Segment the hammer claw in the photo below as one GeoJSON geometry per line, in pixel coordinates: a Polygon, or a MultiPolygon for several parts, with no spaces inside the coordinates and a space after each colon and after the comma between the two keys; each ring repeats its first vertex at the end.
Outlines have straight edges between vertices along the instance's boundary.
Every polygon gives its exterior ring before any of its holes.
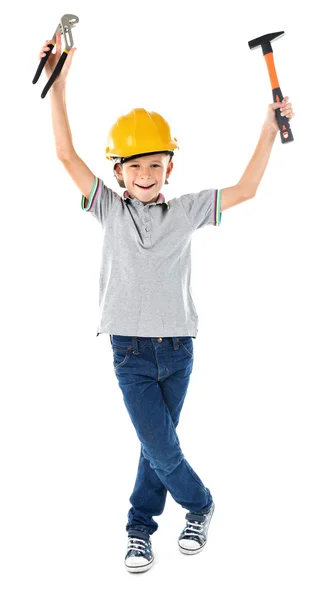
{"type": "Polygon", "coordinates": [[[264,35],[254,39],[248,42],[250,49],[253,49],[259,46],[265,47],[269,47],[271,48],[270,42],[282,36],[286,32],[283,31],[264,35]]]}

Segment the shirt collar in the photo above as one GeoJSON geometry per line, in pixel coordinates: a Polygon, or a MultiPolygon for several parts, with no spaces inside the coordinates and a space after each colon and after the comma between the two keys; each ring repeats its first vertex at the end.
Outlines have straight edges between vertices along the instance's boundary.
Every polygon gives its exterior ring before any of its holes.
{"type": "MultiPolygon", "coordinates": [[[[163,194],[161,193],[159,193],[158,198],[156,202],[156,204],[162,204],[166,206],[168,210],[170,207],[169,202],[165,200],[165,198],[163,194]]],[[[122,199],[124,202],[131,201],[133,200],[129,197],[129,193],[128,190],[125,190],[123,194],[122,199]]]]}

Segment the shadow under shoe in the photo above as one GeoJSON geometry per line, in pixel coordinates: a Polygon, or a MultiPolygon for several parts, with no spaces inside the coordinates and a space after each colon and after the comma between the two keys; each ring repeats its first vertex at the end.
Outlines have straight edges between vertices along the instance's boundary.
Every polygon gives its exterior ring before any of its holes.
{"type": "Polygon", "coordinates": [[[154,557],[150,538],[147,540],[131,536],[129,536],[128,539],[127,552],[125,558],[125,563],[126,569],[130,572],[134,573],[139,572],[143,572],[151,568],[154,562],[154,557]]]}
{"type": "Polygon", "coordinates": [[[202,515],[197,515],[194,513],[188,512],[186,515],[186,525],[183,530],[178,539],[178,543],[180,551],[185,554],[195,554],[203,550],[204,546],[206,545],[209,525],[215,508],[214,501],[208,514],[202,515]]]}

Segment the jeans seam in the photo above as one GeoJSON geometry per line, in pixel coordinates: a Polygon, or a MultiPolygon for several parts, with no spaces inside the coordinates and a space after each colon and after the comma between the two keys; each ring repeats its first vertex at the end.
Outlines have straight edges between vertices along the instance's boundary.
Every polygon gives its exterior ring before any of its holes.
{"type": "Polygon", "coordinates": [[[169,410],[166,405],[166,410],[168,411],[170,419],[170,424],[171,430],[172,430],[175,437],[175,443],[176,441],[177,446],[181,453],[183,455],[180,444],[177,434],[176,429],[174,424],[169,410]]]}
{"type": "Polygon", "coordinates": [[[125,357],[122,362],[117,365],[114,366],[114,368],[116,371],[119,367],[124,366],[124,365],[128,360],[131,354],[130,353],[130,349],[132,348],[127,348],[125,357]]]}
{"type": "Polygon", "coordinates": [[[194,359],[194,355],[190,353],[186,347],[183,343],[184,342],[179,341],[181,342],[179,342],[186,352],[187,352],[188,356],[192,358],[193,359],[194,359]]]}
{"type": "Polygon", "coordinates": [[[187,461],[185,461],[186,466],[189,472],[192,476],[194,480],[195,482],[196,480],[196,483],[200,485],[205,492],[207,492],[207,490],[205,486],[194,477],[194,475],[190,469],[188,463],[187,465],[187,461]]]}

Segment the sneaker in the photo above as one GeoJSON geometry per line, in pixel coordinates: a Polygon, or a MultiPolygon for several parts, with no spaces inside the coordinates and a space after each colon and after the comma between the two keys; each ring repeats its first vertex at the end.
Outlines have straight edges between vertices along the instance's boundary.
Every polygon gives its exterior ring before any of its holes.
{"type": "Polygon", "coordinates": [[[194,513],[188,512],[186,515],[186,525],[178,539],[178,543],[180,551],[185,554],[195,554],[201,551],[204,547],[207,541],[208,528],[214,511],[215,506],[213,502],[209,513],[202,515],[197,515],[194,513]]]}
{"type": "Polygon", "coordinates": [[[151,568],[153,564],[154,560],[154,556],[152,550],[152,546],[150,538],[147,540],[131,536],[129,536],[128,541],[127,552],[125,558],[125,566],[129,572],[142,572],[147,570],[151,568]]]}

